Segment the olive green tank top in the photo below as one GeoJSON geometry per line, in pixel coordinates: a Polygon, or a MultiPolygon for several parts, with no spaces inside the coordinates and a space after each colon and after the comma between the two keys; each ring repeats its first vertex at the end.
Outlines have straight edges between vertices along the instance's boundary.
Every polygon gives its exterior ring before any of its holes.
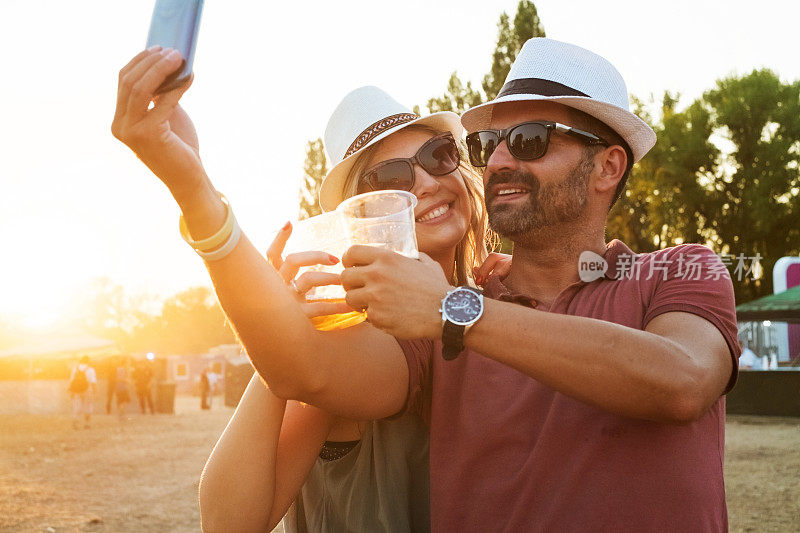
{"type": "Polygon", "coordinates": [[[430,532],[429,479],[429,430],[420,417],[410,412],[394,419],[367,422],[362,438],[354,448],[341,458],[329,461],[318,457],[298,497],[283,520],[285,533],[389,532],[430,532]]]}

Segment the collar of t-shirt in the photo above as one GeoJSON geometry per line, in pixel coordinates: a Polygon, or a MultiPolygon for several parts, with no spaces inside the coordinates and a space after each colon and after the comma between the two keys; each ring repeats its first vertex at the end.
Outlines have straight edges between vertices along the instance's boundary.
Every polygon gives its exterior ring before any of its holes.
{"type": "MultiPolygon", "coordinates": [[[[491,298],[498,300],[522,305],[531,308],[536,308],[538,304],[536,300],[531,296],[523,293],[513,292],[503,284],[499,276],[491,275],[484,285],[485,293],[491,298]]],[[[603,258],[607,264],[607,268],[604,274],[604,279],[616,280],[622,262],[626,262],[629,264],[631,260],[635,255],[627,245],[618,239],[614,239],[607,244],[603,258]]],[[[587,282],[580,281],[575,284],[580,286],[588,284],[587,282]]],[[[598,280],[588,282],[593,283],[598,280]]]]}

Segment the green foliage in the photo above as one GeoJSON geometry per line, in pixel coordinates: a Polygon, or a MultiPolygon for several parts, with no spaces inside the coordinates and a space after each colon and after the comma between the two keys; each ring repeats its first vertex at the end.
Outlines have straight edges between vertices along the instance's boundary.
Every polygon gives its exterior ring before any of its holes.
{"type": "Polygon", "coordinates": [[[458,77],[456,72],[452,72],[447,88],[443,96],[431,98],[426,105],[431,113],[446,111],[451,111],[460,114],[470,108],[480,104],[483,102],[482,96],[479,91],[473,89],[471,82],[467,82],[466,87],[458,77]]]}
{"type": "Polygon", "coordinates": [[[518,5],[512,28],[508,16],[505,12],[501,14],[498,24],[498,37],[496,47],[492,57],[492,64],[489,73],[484,77],[482,85],[487,101],[494,99],[502,87],[512,64],[524,43],[529,39],[535,37],[546,37],[545,31],[533,2],[529,0],[521,0],[518,5]]]}
{"type": "Polygon", "coordinates": [[[771,268],[780,256],[800,254],[800,125],[796,119],[800,110],[800,83],[785,84],[770,70],[760,70],[739,78],[731,77],[718,81],[717,85],[682,111],[676,111],[677,95],[664,94],[660,123],[652,124],[658,136],[658,143],[645,158],[632,169],[625,198],[621,198],[610,214],[607,229],[609,237],[619,237],[639,252],[687,242],[699,242],[711,245],[717,252],[748,257],[762,256],[763,277],[759,280],[748,278],[734,284],[738,302],[772,293],[771,268]]]}
{"type": "Polygon", "coordinates": [[[733,144],[731,153],[720,158],[718,175],[714,183],[715,210],[709,217],[719,245],[729,247],[732,252],[753,255],[758,252],[765,258],[762,264],[766,275],[760,285],[752,283],[742,287],[742,297],[752,298],[772,292],[771,272],[775,262],[780,256],[800,254],[800,176],[798,169],[800,153],[800,82],[783,84],[775,73],[767,69],[755,71],[741,78],[727,78],[717,82],[717,86],[702,97],[710,109],[715,126],[733,144]]]}
{"type": "Polygon", "coordinates": [[[642,103],[634,101],[634,111],[648,121],[658,136],[657,144],[646,157],[632,169],[625,196],[619,200],[610,214],[607,226],[607,234],[621,239],[634,249],[641,252],[662,248],[684,242],[704,242],[706,238],[702,231],[702,221],[697,214],[707,212],[709,208],[708,191],[700,185],[698,178],[702,176],[708,177],[714,170],[714,164],[718,151],[709,140],[712,130],[709,114],[700,103],[695,103],[682,113],[675,110],[679,96],[665,93],[661,107],[662,123],[656,124],[642,112],[642,103]]]}
{"type": "Polygon", "coordinates": [[[300,204],[299,215],[300,219],[308,218],[316,215],[321,214],[322,210],[319,204],[319,190],[323,179],[327,173],[327,163],[322,138],[307,142],[303,183],[299,192],[299,200],[300,204]]]}

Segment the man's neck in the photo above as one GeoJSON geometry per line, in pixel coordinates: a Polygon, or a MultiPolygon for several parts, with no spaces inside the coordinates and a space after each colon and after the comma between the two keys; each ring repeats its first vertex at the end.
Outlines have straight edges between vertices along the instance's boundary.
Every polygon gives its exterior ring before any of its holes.
{"type": "Polygon", "coordinates": [[[579,258],[581,253],[588,250],[603,256],[606,250],[603,227],[592,229],[575,225],[564,226],[556,231],[539,232],[526,236],[527,238],[515,243],[511,269],[504,283],[509,289],[532,296],[538,302],[548,307],[562,290],[580,280],[578,269],[579,258]]]}

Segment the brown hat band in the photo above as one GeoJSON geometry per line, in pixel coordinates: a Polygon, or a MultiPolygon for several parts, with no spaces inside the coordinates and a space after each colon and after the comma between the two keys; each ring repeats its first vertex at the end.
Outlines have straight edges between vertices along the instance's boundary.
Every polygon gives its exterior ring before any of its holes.
{"type": "Polygon", "coordinates": [[[357,137],[347,150],[343,158],[344,159],[348,157],[357,151],[378,135],[387,130],[397,126],[421,118],[417,115],[412,113],[401,113],[384,118],[372,124],[361,133],[357,137]]]}

